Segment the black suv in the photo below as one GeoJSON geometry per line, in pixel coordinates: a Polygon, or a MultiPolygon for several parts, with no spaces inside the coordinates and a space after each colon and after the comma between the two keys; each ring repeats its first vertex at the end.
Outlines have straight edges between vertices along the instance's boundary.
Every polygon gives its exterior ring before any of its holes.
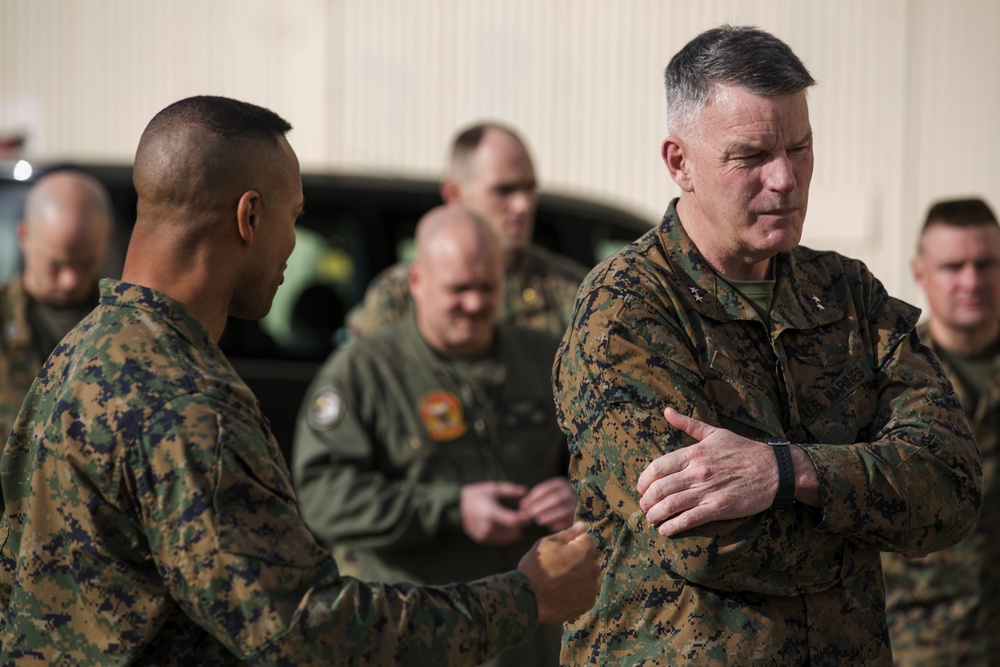
{"type": "MultiPolygon", "coordinates": [[[[305,173],[302,177],[306,211],[297,224],[297,242],[270,313],[260,322],[230,319],[219,345],[257,396],[284,454],[289,456],[297,413],[307,388],[321,364],[341,340],[344,313],[361,299],[368,282],[383,269],[410,256],[415,223],[426,211],[441,203],[437,181],[356,175],[305,173]]],[[[617,208],[576,198],[541,193],[537,210],[534,242],[591,266],[651,228],[651,222],[617,208]]],[[[27,175],[27,165],[0,162],[0,283],[19,269],[15,225],[20,216],[26,191],[44,170],[34,165],[32,175],[27,175]]],[[[136,196],[131,182],[131,167],[102,165],[68,165],[94,175],[108,187],[114,203],[118,226],[106,275],[119,276],[136,210],[136,196]]]]}

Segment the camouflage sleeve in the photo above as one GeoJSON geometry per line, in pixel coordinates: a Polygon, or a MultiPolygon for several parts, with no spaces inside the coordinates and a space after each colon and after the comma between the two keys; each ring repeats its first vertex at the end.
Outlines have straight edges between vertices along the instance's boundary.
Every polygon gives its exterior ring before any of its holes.
{"type": "Polygon", "coordinates": [[[232,410],[194,394],[164,405],[146,425],[129,466],[132,472],[126,479],[143,520],[154,563],[170,594],[186,614],[244,660],[256,664],[441,664],[474,665],[528,638],[538,622],[535,601],[526,578],[517,571],[464,585],[432,587],[370,585],[340,576],[333,560],[317,543],[299,517],[287,473],[273,441],[231,423],[232,410]]]}
{"type": "Polygon", "coordinates": [[[554,303],[558,304],[560,328],[555,332],[557,336],[561,337],[563,333],[572,321],[573,317],[575,299],[580,285],[579,281],[567,279],[559,279],[551,288],[553,293],[550,297],[554,303]]]}
{"type": "Polygon", "coordinates": [[[691,443],[687,436],[670,428],[661,414],[666,405],[707,423],[720,424],[691,351],[673,321],[682,315],[658,311],[652,299],[607,286],[584,294],[577,312],[577,321],[566,337],[553,373],[561,421],[569,436],[572,455],[571,474],[578,486],[584,518],[596,524],[614,512],[658,565],[688,580],[715,588],[791,596],[823,590],[856,572],[879,548],[906,548],[907,542],[940,545],[971,529],[977,472],[950,398],[940,395],[931,366],[911,358],[910,350],[883,340],[879,393],[879,426],[872,426],[873,442],[856,445],[810,445],[807,450],[816,462],[824,494],[823,517],[801,507],[789,512],[768,511],[742,519],[709,523],[671,538],[660,536],[645,520],[635,485],[641,472],[655,457],[691,443]],[[911,522],[893,527],[892,497],[905,508],[908,493],[917,494],[931,490],[934,508],[911,502],[923,526],[911,522]],[[921,454],[922,465],[903,463],[915,451],[910,442],[937,443],[921,454]],[[897,485],[905,471],[906,487],[897,485]],[[939,485],[929,490],[929,479],[939,485]]]}
{"type": "Polygon", "coordinates": [[[839,579],[844,540],[804,530],[801,523],[810,521],[808,513],[785,512],[786,519],[771,511],[743,519],[713,522],[671,537],[660,536],[639,506],[638,477],[648,464],[657,457],[692,443],[688,436],[671,428],[661,414],[666,405],[707,423],[720,423],[704,391],[704,379],[693,370],[698,367],[667,313],[656,312],[651,301],[616,288],[604,287],[583,294],[574,323],[564,340],[553,372],[559,418],[569,437],[571,455],[570,474],[580,497],[580,518],[599,526],[616,514],[656,565],[674,576],[716,589],[790,596],[827,588],[839,579]],[[812,547],[830,556],[808,568],[801,567],[802,557],[812,547]],[[798,525],[773,524],[777,521],[794,521],[798,525]]]}
{"type": "Polygon", "coordinates": [[[345,320],[346,326],[352,336],[359,337],[372,334],[393,324],[402,318],[408,311],[411,306],[407,277],[408,265],[400,263],[390,267],[374,278],[369,285],[362,300],[348,311],[345,320]]]}
{"type": "Polygon", "coordinates": [[[913,309],[889,297],[878,281],[870,277],[869,318],[867,323],[875,360],[878,401],[874,417],[861,442],[848,446],[814,444],[804,448],[816,467],[822,498],[822,531],[851,538],[853,542],[870,551],[899,551],[914,554],[927,553],[944,549],[961,541],[974,529],[982,499],[982,475],[981,456],[960,403],[933,352],[921,343],[905,312],[913,309]]]}
{"type": "Polygon", "coordinates": [[[368,547],[407,547],[431,542],[443,531],[461,530],[460,483],[425,473],[430,461],[407,441],[407,421],[401,407],[376,394],[385,387],[375,377],[363,377],[352,363],[355,354],[345,349],[335,354],[313,382],[299,416],[293,445],[292,468],[303,516],[314,533],[327,544],[340,543],[368,547]]]}

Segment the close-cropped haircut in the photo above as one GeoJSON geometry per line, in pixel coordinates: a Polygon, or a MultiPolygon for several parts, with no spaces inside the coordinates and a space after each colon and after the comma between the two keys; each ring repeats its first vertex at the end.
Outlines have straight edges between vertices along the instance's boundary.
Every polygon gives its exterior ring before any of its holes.
{"type": "Polygon", "coordinates": [[[935,203],[929,208],[922,228],[921,235],[931,226],[940,225],[956,227],[970,227],[998,225],[998,220],[993,211],[985,201],[979,198],[967,198],[963,199],[955,199],[941,200],[935,203]]]}
{"type": "Polygon", "coordinates": [[[197,125],[220,137],[229,140],[258,140],[276,143],[278,138],[292,129],[290,123],[271,110],[246,102],[219,96],[195,96],[177,101],[160,111],[147,125],[144,135],[155,135],[185,125],[197,125]]]}
{"type": "Polygon", "coordinates": [[[672,134],[679,125],[685,124],[706,105],[716,85],[723,84],[739,85],[758,95],[779,95],[799,92],[815,84],[813,77],[787,44],[769,33],[756,27],[724,25],[704,32],[694,38],[672,57],[665,71],[665,80],[669,130],[672,134]]]}
{"type": "Polygon", "coordinates": [[[197,96],[180,100],[166,107],[153,117],[142,134],[136,154],[133,172],[133,182],[138,195],[140,214],[160,206],[190,216],[216,209],[223,183],[240,181],[238,188],[260,187],[255,178],[272,162],[269,158],[261,158],[260,151],[277,153],[280,149],[280,140],[292,127],[287,121],[270,110],[250,103],[219,96],[197,96]]]}

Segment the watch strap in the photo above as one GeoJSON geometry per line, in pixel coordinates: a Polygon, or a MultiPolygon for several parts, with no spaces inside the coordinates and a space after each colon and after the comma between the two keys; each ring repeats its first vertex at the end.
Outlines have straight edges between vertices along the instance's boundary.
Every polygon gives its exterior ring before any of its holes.
{"type": "Polygon", "coordinates": [[[782,438],[769,437],[764,441],[771,447],[776,460],[778,472],[778,489],[770,509],[781,511],[791,509],[794,505],[795,482],[794,467],[792,460],[789,441],[782,438]]]}

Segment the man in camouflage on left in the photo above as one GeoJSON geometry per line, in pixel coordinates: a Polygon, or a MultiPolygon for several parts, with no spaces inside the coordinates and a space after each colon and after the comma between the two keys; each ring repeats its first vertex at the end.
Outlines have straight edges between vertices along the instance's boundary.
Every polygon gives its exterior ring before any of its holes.
{"type": "Polygon", "coordinates": [[[139,207],[121,281],[102,280],[100,304],[55,348],[29,392],[0,461],[0,481],[6,506],[0,525],[0,664],[144,665],[237,664],[476,664],[528,638],[538,622],[559,623],[591,606],[597,588],[593,541],[578,526],[538,541],[515,570],[466,584],[437,587],[368,585],[340,575],[335,561],[313,538],[299,514],[288,471],[255,398],[216,345],[229,315],[256,319],[267,313],[295,241],[294,224],[304,205],[298,162],[286,139],[289,124],[269,110],[225,98],[195,96],[168,106],[149,123],[138,146],[134,174],[139,207]]]}
{"type": "Polygon", "coordinates": [[[113,217],[109,195],[103,185],[90,175],[73,170],[62,169],[43,176],[31,188],[26,197],[23,217],[18,226],[18,237],[24,267],[19,275],[0,287],[0,448],[5,443],[23,400],[34,378],[55,346],[97,303],[99,273],[106,255],[113,217]]]}

